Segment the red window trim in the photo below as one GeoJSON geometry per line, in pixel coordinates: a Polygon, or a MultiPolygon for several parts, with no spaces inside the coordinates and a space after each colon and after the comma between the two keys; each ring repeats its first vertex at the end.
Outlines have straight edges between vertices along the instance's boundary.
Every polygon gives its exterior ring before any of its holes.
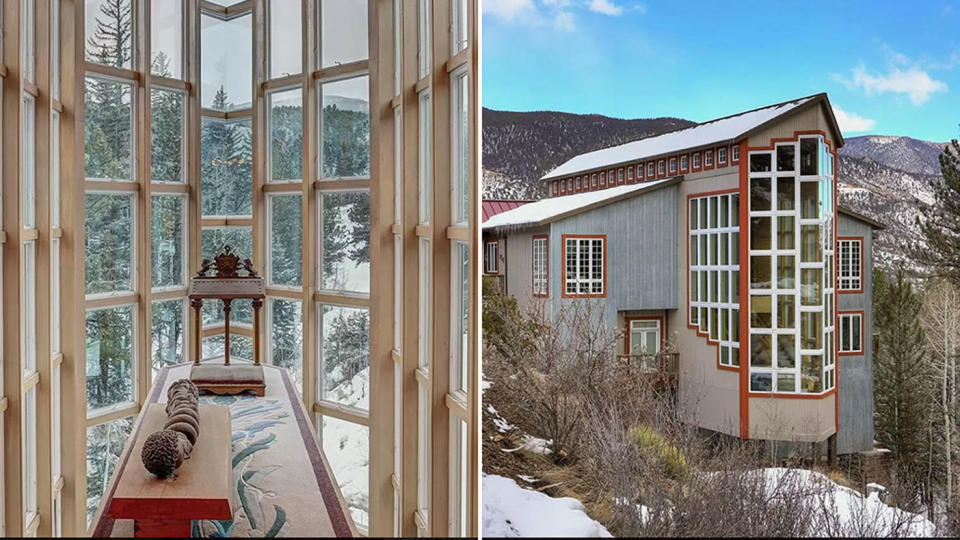
{"type": "Polygon", "coordinates": [[[835,258],[834,263],[836,267],[834,272],[834,276],[836,280],[836,292],[839,294],[862,294],[864,291],[864,283],[866,278],[864,274],[864,251],[865,241],[863,236],[838,236],[836,242],[837,242],[834,250],[835,258]],[[840,277],[839,273],[840,267],[840,245],[841,241],[858,241],[860,244],[859,255],[860,277],[860,289],[840,289],[840,277]]]}
{"type": "Polygon", "coordinates": [[[836,334],[837,352],[838,356],[865,356],[865,310],[849,310],[843,311],[837,310],[836,334]],[[860,349],[856,351],[848,351],[844,352],[840,350],[841,344],[839,333],[841,329],[840,318],[843,315],[860,315],[860,349]]]}
{"type": "Polygon", "coordinates": [[[599,235],[569,234],[561,235],[561,281],[561,298],[607,298],[607,290],[608,245],[607,235],[603,234],[599,235]],[[603,239],[602,281],[603,294],[581,294],[575,293],[571,294],[567,293],[566,284],[566,245],[567,239],[603,239]]]}
{"type": "Polygon", "coordinates": [[[532,237],[531,262],[531,289],[533,297],[538,297],[545,298],[549,297],[549,289],[550,285],[549,274],[550,261],[549,240],[549,236],[544,234],[545,235],[535,235],[532,237]],[[546,241],[545,262],[545,270],[546,292],[542,294],[536,293],[535,284],[535,264],[534,266],[536,253],[535,242],[537,239],[542,239],[546,241]]]}
{"type": "Polygon", "coordinates": [[[679,166],[680,173],[684,173],[688,172],[690,163],[689,162],[689,154],[682,154],[679,161],[680,165],[679,166]]]}
{"type": "Polygon", "coordinates": [[[691,160],[690,164],[691,168],[691,172],[698,172],[702,170],[701,151],[691,153],[691,160]],[[699,162],[699,165],[696,163],[699,162]]]}
{"type": "Polygon", "coordinates": [[[712,170],[716,167],[715,154],[713,153],[713,149],[707,149],[703,151],[702,166],[703,170],[712,170]],[[711,156],[711,164],[707,166],[706,159],[706,155],[709,153],[711,156]]]}

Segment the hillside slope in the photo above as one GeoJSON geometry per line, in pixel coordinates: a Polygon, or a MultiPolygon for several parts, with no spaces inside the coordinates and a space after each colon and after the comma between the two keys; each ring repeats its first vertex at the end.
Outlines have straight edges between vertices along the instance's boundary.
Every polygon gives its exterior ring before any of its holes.
{"type": "MultiPolygon", "coordinates": [[[[575,155],[692,125],[691,121],[675,118],[660,118],[625,120],[596,115],[580,115],[551,112],[509,112],[483,109],[483,198],[536,200],[546,196],[545,185],[539,181],[540,177],[575,155]]],[[[907,252],[913,246],[923,247],[924,241],[916,219],[935,203],[933,187],[941,178],[938,158],[945,144],[898,136],[869,135],[847,138],[839,159],[840,204],[885,223],[889,228],[877,238],[876,261],[887,268],[895,261],[912,261],[907,252]]]]}

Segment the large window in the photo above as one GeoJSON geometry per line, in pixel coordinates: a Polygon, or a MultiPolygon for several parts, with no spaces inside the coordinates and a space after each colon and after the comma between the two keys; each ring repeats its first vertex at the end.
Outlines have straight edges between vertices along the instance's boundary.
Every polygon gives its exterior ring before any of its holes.
{"type": "Polygon", "coordinates": [[[548,259],[549,255],[548,246],[548,238],[544,236],[542,237],[534,237],[532,247],[532,280],[533,294],[536,296],[548,296],[548,259]]]}
{"type": "Polygon", "coordinates": [[[564,256],[564,273],[563,277],[564,289],[564,296],[599,297],[605,296],[605,278],[606,236],[569,236],[563,235],[564,256]]]}
{"type": "Polygon", "coordinates": [[[773,150],[749,152],[749,194],[750,334],[749,338],[750,388],[752,392],[799,393],[823,393],[835,387],[835,372],[833,258],[833,175],[822,174],[816,163],[821,161],[825,144],[820,137],[803,137],[797,142],[776,144],[773,150]]]}
{"type": "Polygon", "coordinates": [[[740,201],[737,193],[690,198],[688,211],[689,227],[689,275],[688,279],[689,301],[689,322],[712,341],[719,343],[719,365],[739,367],[740,275],[740,231],[739,216],[740,201]]]}
{"type": "Polygon", "coordinates": [[[838,288],[839,292],[858,292],[863,290],[862,279],[863,257],[862,248],[863,240],[859,238],[842,238],[837,241],[839,251],[838,288]]]}

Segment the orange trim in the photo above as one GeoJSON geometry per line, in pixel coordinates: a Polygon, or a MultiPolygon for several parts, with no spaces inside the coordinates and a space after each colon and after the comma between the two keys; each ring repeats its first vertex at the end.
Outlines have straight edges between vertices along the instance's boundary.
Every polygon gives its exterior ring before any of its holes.
{"type": "MultiPolygon", "coordinates": [[[[862,294],[864,291],[863,285],[865,280],[864,273],[864,250],[865,240],[863,236],[837,236],[835,246],[835,260],[837,267],[837,273],[834,274],[836,281],[836,289],[837,294],[862,294]],[[839,273],[839,259],[840,255],[839,244],[840,241],[859,241],[860,245],[859,255],[860,277],[860,289],[840,289],[839,284],[840,278],[839,273]]],[[[835,226],[838,221],[835,215],[835,226]]]]}
{"type": "Polygon", "coordinates": [[[708,344],[716,346],[716,367],[721,370],[740,371],[740,366],[729,366],[721,364],[720,359],[720,341],[711,339],[708,332],[701,332],[699,324],[693,325],[690,316],[691,305],[690,290],[690,246],[689,242],[690,236],[690,217],[689,212],[691,199],[719,195],[739,193],[739,188],[730,189],[688,194],[686,201],[686,239],[687,244],[686,253],[687,260],[686,265],[687,286],[686,295],[686,323],[688,328],[695,330],[696,335],[700,337],[705,337],[708,344]]]}
{"type": "Polygon", "coordinates": [[[532,295],[535,297],[540,297],[545,298],[549,297],[549,259],[550,261],[549,239],[549,235],[535,235],[532,237],[531,268],[531,279],[532,295]],[[542,294],[535,293],[535,275],[534,271],[535,267],[535,243],[537,239],[542,239],[546,241],[545,258],[545,267],[546,293],[542,294]]]}
{"type": "MultiPolygon", "coordinates": [[[[740,370],[739,400],[740,410],[740,436],[744,439],[749,439],[749,403],[748,399],[749,379],[749,275],[749,175],[747,167],[741,165],[739,169],[740,213],[739,221],[740,227],[740,307],[740,366],[744,369],[740,370]]],[[[741,157],[747,155],[748,148],[746,139],[740,142],[741,157]]]]}
{"type": "Polygon", "coordinates": [[[781,393],[771,392],[767,393],[753,392],[748,392],[748,397],[753,398],[772,398],[795,399],[822,399],[836,393],[836,385],[835,387],[823,393],[815,394],[793,393],[781,393]]]}
{"type": "Polygon", "coordinates": [[[607,260],[608,246],[607,235],[581,235],[572,234],[561,236],[561,298],[606,298],[607,294],[607,260]],[[603,294],[568,294],[566,291],[566,244],[567,239],[603,239],[603,261],[602,276],[603,294]]]}
{"type": "Polygon", "coordinates": [[[838,356],[864,356],[865,354],[864,346],[865,316],[865,310],[845,310],[843,311],[838,311],[837,314],[838,323],[835,328],[837,345],[838,353],[837,351],[838,356]],[[840,351],[839,320],[841,315],[860,315],[860,350],[844,352],[840,351]]]}
{"type": "Polygon", "coordinates": [[[630,322],[636,320],[656,320],[660,321],[660,349],[663,350],[665,342],[666,326],[666,319],[664,315],[659,315],[657,316],[646,316],[626,317],[625,320],[626,327],[625,346],[625,353],[629,355],[630,353],[630,322]]]}

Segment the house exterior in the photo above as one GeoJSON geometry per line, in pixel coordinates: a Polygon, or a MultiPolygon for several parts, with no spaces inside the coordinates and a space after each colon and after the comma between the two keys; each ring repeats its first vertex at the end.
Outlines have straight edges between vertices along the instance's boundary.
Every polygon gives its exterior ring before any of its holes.
{"type": "Polygon", "coordinates": [[[883,225],[837,206],[836,151],[844,143],[826,94],[818,94],[722,118],[687,128],[574,157],[544,176],[550,197],[490,216],[483,225],[484,272],[521,303],[546,302],[551,309],[587,299],[601,299],[604,318],[622,334],[619,355],[644,355],[659,352],[668,339],[677,347],[677,400],[688,420],[703,428],[743,438],[794,443],[827,442],[832,454],[864,451],[872,448],[872,235],[883,225]]]}

